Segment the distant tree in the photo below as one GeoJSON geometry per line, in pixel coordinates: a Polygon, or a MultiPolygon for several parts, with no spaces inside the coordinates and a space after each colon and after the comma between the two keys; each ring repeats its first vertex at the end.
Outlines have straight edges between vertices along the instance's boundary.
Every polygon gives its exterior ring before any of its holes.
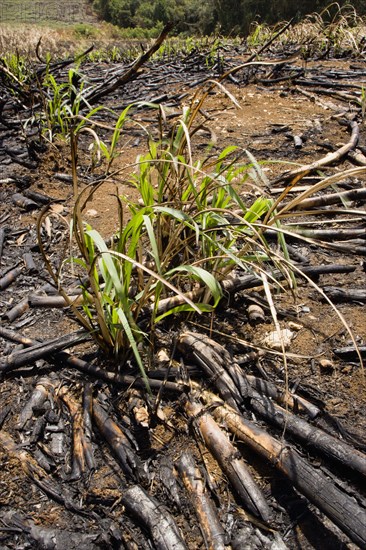
{"type": "Polygon", "coordinates": [[[193,10],[196,15],[199,11],[193,7],[197,0],[156,0],[155,2],[147,1],[141,1],[136,12],[134,21],[136,26],[147,27],[153,27],[157,24],[165,24],[169,21],[174,21],[176,24],[176,29],[182,31],[187,27],[186,22],[189,17],[189,13],[193,10]]]}
{"type": "Polygon", "coordinates": [[[109,13],[109,0],[93,0],[93,5],[94,9],[98,12],[102,19],[109,20],[110,20],[109,13]]]}
{"type": "Polygon", "coordinates": [[[329,9],[329,19],[333,17],[338,5],[342,7],[348,5],[358,10],[360,14],[366,13],[366,0],[355,0],[350,4],[346,1],[341,0],[337,3],[330,4],[332,0],[304,0],[300,3],[289,0],[166,0],[94,0],[94,6],[104,19],[122,27],[139,27],[151,29],[172,20],[177,22],[176,28],[178,32],[209,34],[216,29],[225,34],[240,34],[244,35],[248,32],[251,23],[255,20],[271,24],[293,18],[297,19],[315,11],[319,12],[331,5],[329,9]]]}
{"type": "Polygon", "coordinates": [[[133,12],[133,8],[129,0],[109,0],[109,9],[110,19],[113,23],[122,27],[129,27],[133,26],[133,19],[134,15],[133,12]]]}

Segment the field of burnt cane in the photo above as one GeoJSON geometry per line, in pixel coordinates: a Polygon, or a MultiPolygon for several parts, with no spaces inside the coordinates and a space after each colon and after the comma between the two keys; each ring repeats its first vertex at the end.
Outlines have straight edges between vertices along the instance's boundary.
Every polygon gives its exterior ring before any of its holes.
{"type": "Polygon", "coordinates": [[[92,48],[65,59],[37,54],[33,59],[11,52],[4,54],[0,68],[1,261],[0,464],[0,539],[3,548],[366,548],[365,451],[366,402],[363,363],[366,354],[365,277],[365,200],[366,152],[364,128],[366,69],[362,18],[357,29],[342,14],[327,27],[318,16],[272,29],[260,26],[244,41],[220,38],[182,41],[169,39],[170,25],[138,55],[133,47],[96,63],[92,48]]]}

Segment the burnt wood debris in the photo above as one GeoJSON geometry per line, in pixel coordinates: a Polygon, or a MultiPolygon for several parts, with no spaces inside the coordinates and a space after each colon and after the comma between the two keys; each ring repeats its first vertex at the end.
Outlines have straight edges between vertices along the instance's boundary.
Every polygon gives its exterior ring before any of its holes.
{"type": "MultiPolygon", "coordinates": [[[[27,90],[0,66],[0,160],[1,174],[0,253],[1,355],[0,364],[0,463],[7,471],[9,486],[0,485],[0,547],[53,549],[134,548],[180,549],[189,548],[296,548],[300,529],[315,548],[366,548],[366,439],[356,427],[328,412],[326,393],[274,365],[281,352],[258,348],[223,328],[230,312],[255,328],[271,317],[261,275],[238,272],[223,281],[224,303],[212,325],[198,326],[189,320],[165,331],[157,329],[154,360],[147,372],[151,395],[130,358],[115,368],[96,352],[90,336],[69,321],[69,303],[50,282],[41,260],[34,224],[18,225],[19,215],[39,214],[44,206],[64,201],[47,195],[47,189],[31,189],[32,178],[41,162],[42,148],[30,124],[24,141],[22,122],[41,107],[28,101],[30,86],[36,103],[38,81],[45,68],[41,59],[27,90]],[[17,509],[17,493],[28,495],[29,510],[17,509]],[[20,484],[11,476],[15,467],[24,473],[20,484]],[[47,319],[50,327],[60,326],[63,332],[46,333],[47,319]],[[44,506],[49,516],[34,517],[44,506]],[[161,360],[158,349],[167,351],[167,358],[161,360]],[[61,513],[62,523],[51,519],[61,513]]],[[[151,104],[166,106],[174,114],[195,89],[213,79],[241,88],[254,84],[264,90],[279,90],[326,106],[347,133],[345,143],[328,143],[328,148],[302,165],[282,172],[267,189],[275,202],[292,185],[284,209],[299,198],[293,224],[289,227],[289,254],[299,268],[299,285],[314,279],[331,302],[358,306],[366,301],[364,270],[366,249],[364,168],[366,164],[365,129],[360,117],[360,95],[366,75],[365,57],[351,62],[348,68],[333,70],[320,62],[305,68],[297,52],[282,52],[273,40],[254,54],[223,46],[215,63],[208,67],[205,52],[192,51],[189,55],[152,59],[171,28],[166,27],[157,41],[132,63],[101,67],[90,62],[80,66],[88,84],[84,95],[90,106],[103,102],[119,110],[136,101],[147,104],[139,110],[149,120],[151,104]],[[332,192],[321,194],[324,171],[346,161],[353,165],[332,192]],[[324,210],[324,221],[331,206],[333,225],[302,225],[300,216],[313,209],[324,210]],[[343,279],[361,271],[361,286],[346,288],[330,283],[331,277],[343,274],[343,279]],[[337,227],[345,201],[354,216],[346,227],[337,227]],[[332,253],[346,254],[347,262],[333,261],[332,253]],[[307,190],[319,185],[319,195],[309,198],[307,190]]],[[[364,341],[333,344],[332,359],[321,364],[333,372],[333,362],[360,371],[359,359],[366,357],[364,341]]],[[[269,139],[286,134],[295,151],[305,148],[309,136],[298,136],[287,127],[275,128],[269,139]]],[[[56,222],[46,237],[49,250],[64,240],[64,226],[56,222]]],[[[80,280],[68,281],[68,295],[76,307],[81,301],[80,280]]],[[[287,322],[303,323],[292,309],[279,305],[276,315],[287,322]]],[[[61,79],[73,60],[51,63],[47,70],[61,79]]],[[[183,302],[178,295],[160,301],[158,314],[183,302]]],[[[276,227],[266,231],[269,246],[277,246],[276,227]]],[[[52,176],[70,187],[71,175],[55,172],[52,176]]],[[[93,185],[93,175],[87,172],[78,175],[80,183],[93,185]]],[[[194,301],[203,291],[200,287],[186,293],[194,301]]],[[[274,271],[272,275],[286,284],[284,273],[274,271]]],[[[133,128],[130,140],[143,139],[133,128]]],[[[100,124],[111,122],[100,113],[100,124]]]]}

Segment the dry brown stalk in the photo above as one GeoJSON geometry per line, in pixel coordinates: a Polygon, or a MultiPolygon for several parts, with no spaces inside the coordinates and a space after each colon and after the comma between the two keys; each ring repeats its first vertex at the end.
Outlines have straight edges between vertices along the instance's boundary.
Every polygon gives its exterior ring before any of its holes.
{"type": "Polygon", "coordinates": [[[203,408],[204,407],[192,398],[185,402],[185,410],[189,417],[193,419],[208,449],[215,458],[233,486],[240,498],[244,506],[252,513],[260,517],[266,522],[270,521],[271,513],[270,509],[262,492],[257,485],[243,459],[238,451],[223,432],[210,413],[203,408]]]}
{"type": "Polygon", "coordinates": [[[83,417],[83,411],[80,405],[71,396],[67,387],[63,385],[58,392],[58,395],[68,408],[72,420],[73,442],[72,471],[71,471],[70,479],[77,479],[87,471],[95,469],[95,464],[91,442],[86,436],[85,433],[83,417]]]}
{"type": "Polygon", "coordinates": [[[149,531],[152,539],[155,546],[161,550],[187,550],[187,547],[180,534],[177,526],[172,516],[156,499],[152,497],[143,489],[137,485],[129,488],[123,495],[122,502],[126,508],[127,512],[137,518],[139,522],[149,531]]]}
{"type": "Polygon", "coordinates": [[[217,511],[206,489],[206,485],[199,469],[196,465],[192,453],[184,452],[176,464],[176,465],[194,508],[199,521],[199,525],[203,533],[207,549],[212,550],[224,550],[225,546],[225,533],[218,516],[217,511]]]}
{"type": "Polygon", "coordinates": [[[103,437],[108,443],[122,468],[123,472],[131,479],[137,479],[146,477],[139,457],[120,427],[105,411],[96,399],[93,399],[93,407],[92,411],[93,415],[93,419],[99,431],[103,437]]]}
{"type": "Polygon", "coordinates": [[[291,171],[286,172],[276,179],[273,183],[276,184],[282,181],[288,181],[300,176],[303,177],[312,172],[338,161],[343,157],[351,150],[355,148],[359,139],[359,127],[356,121],[351,121],[349,125],[351,129],[351,136],[349,142],[337,150],[326,155],[326,156],[319,160],[291,171]]]}

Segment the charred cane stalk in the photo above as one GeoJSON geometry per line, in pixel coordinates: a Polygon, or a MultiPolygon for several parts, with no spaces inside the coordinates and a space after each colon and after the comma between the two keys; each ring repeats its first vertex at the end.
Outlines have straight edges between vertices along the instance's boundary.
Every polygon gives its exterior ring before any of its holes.
{"type": "Polygon", "coordinates": [[[255,482],[239,452],[232,444],[228,438],[222,431],[209,412],[204,409],[197,401],[191,399],[186,401],[185,406],[185,410],[189,417],[192,418],[209,450],[216,460],[236,491],[245,507],[252,513],[261,518],[266,522],[270,521],[271,512],[263,494],[255,482]]]}
{"type": "Polygon", "coordinates": [[[182,479],[198,518],[200,527],[208,550],[224,550],[225,546],[225,533],[218,516],[217,510],[207,492],[203,478],[197,466],[191,453],[185,451],[182,455],[176,465],[182,479]]]}
{"type": "Polygon", "coordinates": [[[137,485],[128,489],[123,495],[122,502],[128,513],[135,517],[149,532],[155,547],[161,550],[187,550],[187,547],[180,534],[177,526],[172,516],[156,499],[152,497],[143,489],[137,485]]]}
{"type": "Polygon", "coordinates": [[[303,458],[285,441],[279,442],[263,430],[247,420],[239,413],[208,392],[204,392],[201,397],[207,405],[217,405],[212,412],[217,422],[224,422],[233,435],[267,460],[291,481],[296,488],[303,494],[337,525],[354,542],[362,548],[366,548],[366,509],[343,490],[320,470],[312,466],[303,458]]]}

